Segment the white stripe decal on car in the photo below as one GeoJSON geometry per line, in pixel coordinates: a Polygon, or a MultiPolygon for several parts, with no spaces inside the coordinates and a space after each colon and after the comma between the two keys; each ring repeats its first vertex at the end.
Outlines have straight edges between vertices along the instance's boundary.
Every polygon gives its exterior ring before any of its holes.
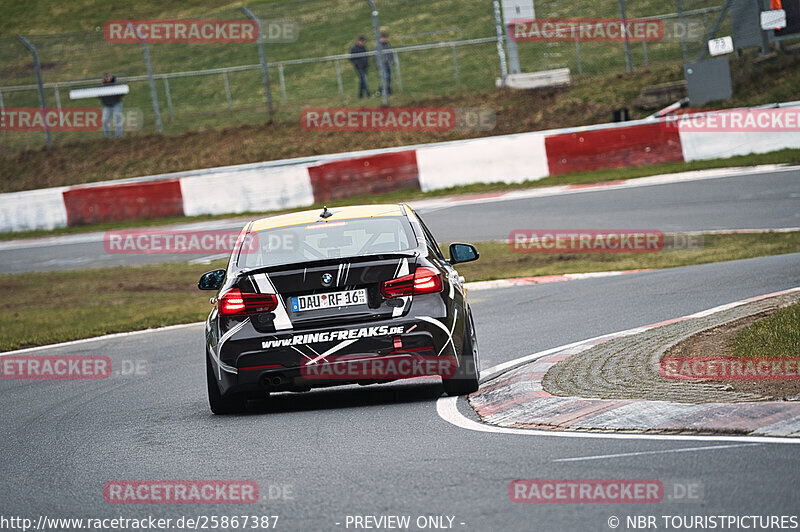
{"type": "Polygon", "coordinates": [[[453,321],[453,327],[450,331],[439,321],[435,319],[430,317],[424,316],[419,317],[418,319],[431,323],[438,327],[444,331],[448,334],[448,340],[445,344],[440,351],[438,355],[440,355],[448,345],[452,345],[454,354],[455,355],[457,354],[452,335],[456,322],[458,312],[456,308],[453,321]]]}
{"type": "Polygon", "coordinates": [[[312,358],[304,353],[298,348],[294,346],[291,346],[292,348],[293,349],[309,360],[313,360],[312,358]]]}
{"type": "Polygon", "coordinates": [[[216,347],[216,351],[211,349],[212,357],[218,366],[218,379],[221,379],[221,371],[224,370],[229,373],[236,374],[238,373],[237,368],[228,365],[221,362],[220,355],[223,344],[232,336],[246,325],[250,321],[249,317],[227,331],[220,339],[216,347]]]}
{"type": "MultiPolygon", "coordinates": [[[[409,270],[408,259],[403,258],[398,266],[394,278],[402,277],[409,274],[409,270]]],[[[410,300],[410,296],[402,296],[398,299],[402,299],[403,305],[399,307],[394,307],[392,311],[392,317],[397,317],[402,315],[406,308],[410,300]]]]}
{"type": "Polygon", "coordinates": [[[260,292],[266,294],[273,294],[277,296],[278,307],[272,312],[275,314],[274,325],[276,330],[281,330],[292,329],[293,325],[289,317],[281,294],[278,294],[267,273],[257,274],[253,276],[260,292]]]}
{"type": "Polygon", "coordinates": [[[448,277],[449,292],[448,296],[450,300],[453,300],[454,294],[454,288],[455,280],[457,280],[457,272],[451,272],[448,277]]]}
{"type": "Polygon", "coordinates": [[[346,340],[337,345],[313,359],[311,359],[310,363],[315,363],[319,360],[323,359],[333,353],[348,346],[357,341],[357,339],[353,339],[351,340],[346,340]]]}

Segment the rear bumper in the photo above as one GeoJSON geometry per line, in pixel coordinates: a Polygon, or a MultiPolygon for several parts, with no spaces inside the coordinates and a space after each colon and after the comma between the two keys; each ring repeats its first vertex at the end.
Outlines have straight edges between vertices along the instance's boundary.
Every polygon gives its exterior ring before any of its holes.
{"type": "Polygon", "coordinates": [[[354,326],[316,330],[291,331],[274,334],[259,334],[253,329],[251,334],[244,328],[223,346],[222,355],[223,371],[218,368],[216,360],[212,359],[222,393],[261,393],[271,391],[302,391],[314,388],[358,383],[363,384],[384,382],[427,375],[440,375],[449,376],[459,363],[462,335],[453,324],[448,328],[443,320],[424,317],[361,324],[354,326]]]}
{"type": "Polygon", "coordinates": [[[250,392],[295,391],[303,391],[315,388],[354,384],[371,384],[391,382],[396,380],[425,377],[448,377],[455,364],[454,357],[437,357],[431,349],[427,354],[407,354],[375,355],[369,354],[347,355],[347,361],[340,358],[333,361],[322,361],[318,363],[294,368],[271,368],[252,371],[240,371],[237,375],[236,384],[231,391],[250,392]]]}

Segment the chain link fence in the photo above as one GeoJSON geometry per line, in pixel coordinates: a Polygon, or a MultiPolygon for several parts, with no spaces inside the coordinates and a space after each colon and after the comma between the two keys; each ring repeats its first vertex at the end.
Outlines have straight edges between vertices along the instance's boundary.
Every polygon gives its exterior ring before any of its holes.
{"type": "MultiPolygon", "coordinates": [[[[359,100],[357,74],[350,62],[349,50],[358,35],[366,35],[369,54],[368,84],[373,94],[379,85],[371,11],[366,1],[287,0],[249,7],[260,23],[271,96],[277,121],[296,118],[305,106],[377,106],[380,99],[359,100]]],[[[492,0],[378,0],[379,28],[389,34],[394,91],[389,104],[394,105],[470,92],[492,91],[508,58],[498,53],[498,25],[492,0]]],[[[503,55],[516,48],[521,73],[569,68],[573,83],[591,82],[592,78],[667,65],[680,65],[684,59],[694,60],[706,42],[723,0],[650,0],[637,2],[613,0],[535,0],[535,19],[620,19],[622,3],[628,19],[657,17],[664,23],[664,36],[655,42],[597,42],[545,40],[513,43],[504,31],[503,55]],[[682,5],[681,16],[675,6],[682,5]]],[[[156,96],[165,134],[176,134],[204,128],[259,123],[267,121],[266,93],[257,43],[164,43],[151,40],[148,44],[156,96]]],[[[68,90],[98,86],[103,72],[111,72],[131,89],[123,101],[125,109],[138,111],[138,124],[128,124],[126,135],[155,132],[157,123],[142,43],[109,43],[101,26],[92,30],[54,35],[24,35],[36,47],[40,59],[47,107],[100,107],[98,99],[70,100],[68,90]]],[[[17,37],[0,38],[0,108],[40,107],[31,55],[17,37]]],[[[7,132],[0,133],[0,144],[9,149],[40,147],[44,143],[41,132],[7,132]]],[[[192,19],[247,20],[247,15],[240,9],[224,9],[192,19]]],[[[103,133],[53,132],[55,145],[95,138],[103,133]]]]}

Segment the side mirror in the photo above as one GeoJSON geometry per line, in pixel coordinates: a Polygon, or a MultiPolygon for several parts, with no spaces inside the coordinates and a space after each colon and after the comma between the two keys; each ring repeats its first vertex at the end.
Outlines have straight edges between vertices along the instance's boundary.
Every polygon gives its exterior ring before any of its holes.
{"type": "Polygon", "coordinates": [[[473,261],[479,259],[479,254],[476,248],[472,244],[457,243],[453,243],[449,245],[450,259],[451,264],[463,263],[473,261]]]}
{"type": "Polygon", "coordinates": [[[219,269],[212,271],[203,274],[198,282],[198,288],[201,290],[219,290],[223,283],[227,272],[223,269],[219,269]]]}

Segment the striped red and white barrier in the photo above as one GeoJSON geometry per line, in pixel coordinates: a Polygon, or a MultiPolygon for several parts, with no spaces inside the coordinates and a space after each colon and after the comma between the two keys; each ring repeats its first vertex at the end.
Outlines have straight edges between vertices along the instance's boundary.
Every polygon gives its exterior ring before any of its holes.
{"type": "Polygon", "coordinates": [[[425,191],[481,182],[515,183],[574,172],[710,159],[800,147],[800,134],[793,131],[700,131],[671,127],[648,119],[615,124],[609,124],[463,140],[414,146],[301,158],[75,186],[4,194],[0,194],[0,232],[32,230],[126,220],[214,214],[257,212],[307,206],[317,202],[416,187],[425,191]]]}

